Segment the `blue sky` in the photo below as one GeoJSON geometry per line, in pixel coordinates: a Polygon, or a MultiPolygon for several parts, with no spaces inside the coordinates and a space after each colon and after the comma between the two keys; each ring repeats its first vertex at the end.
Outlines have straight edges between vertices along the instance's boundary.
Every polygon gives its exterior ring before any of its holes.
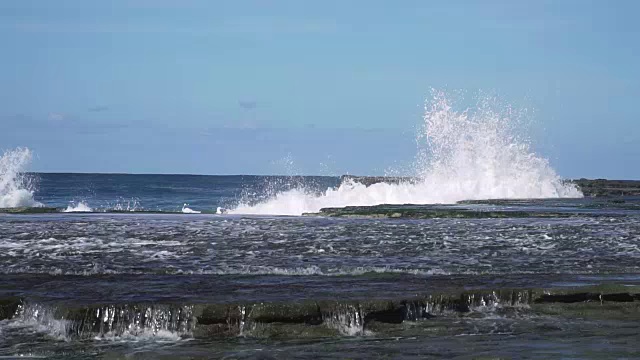
{"type": "Polygon", "coordinates": [[[57,1],[7,0],[0,2],[0,149],[27,145],[37,153],[32,169],[39,171],[238,174],[286,173],[282,159],[293,159],[295,170],[306,174],[375,174],[410,163],[415,152],[414,129],[420,124],[423,102],[431,88],[462,90],[471,93],[481,90],[498,93],[507,102],[533,109],[531,134],[537,151],[548,157],[561,175],[568,177],[640,178],[640,42],[639,3],[635,1],[397,1],[208,1],[186,0],[57,1]]]}

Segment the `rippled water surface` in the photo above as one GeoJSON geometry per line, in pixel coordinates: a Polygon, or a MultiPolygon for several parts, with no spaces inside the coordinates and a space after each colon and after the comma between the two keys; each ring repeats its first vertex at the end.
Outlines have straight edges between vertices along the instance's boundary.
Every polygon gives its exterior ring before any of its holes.
{"type": "Polygon", "coordinates": [[[621,310],[607,307],[606,303],[587,303],[578,317],[566,305],[536,305],[527,291],[502,295],[502,289],[571,288],[578,286],[607,286],[632,287],[640,284],[640,215],[637,198],[619,202],[585,199],[466,205],[480,211],[498,210],[519,211],[518,217],[490,218],[383,219],[355,218],[126,213],[0,215],[0,319],[0,356],[60,358],[262,358],[370,358],[382,355],[391,358],[471,358],[478,356],[545,358],[632,358],[640,356],[637,300],[621,310]],[[402,303],[402,320],[398,322],[374,301],[396,301],[427,296],[428,302],[402,303]],[[272,321],[265,314],[285,314],[302,310],[302,320],[272,321]],[[437,294],[456,294],[462,291],[485,291],[480,295],[468,295],[461,304],[437,294]],[[568,216],[535,217],[542,211],[568,216]],[[4,309],[10,309],[12,316],[2,316],[4,309]]]}
{"type": "Polygon", "coordinates": [[[380,220],[302,217],[273,217],[146,215],[59,215],[7,216],[0,218],[0,273],[95,274],[215,274],[356,275],[368,272],[423,274],[501,274],[524,273],[582,273],[633,272],[638,270],[640,223],[638,216],[582,217],[554,219],[478,219],[380,220]]]}

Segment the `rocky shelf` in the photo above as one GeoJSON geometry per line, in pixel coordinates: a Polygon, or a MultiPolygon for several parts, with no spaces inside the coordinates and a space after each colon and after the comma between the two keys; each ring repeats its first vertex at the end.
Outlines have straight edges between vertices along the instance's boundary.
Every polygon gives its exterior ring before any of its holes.
{"type": "MultiPolygon", "coordinates": [[[[42,207],[18,207],[14,208],[0,208],[0,215],[5,214],[45,214],[58,213],[62,214],[66,213],[71,214],[170,214],[191,215],[195,215],[193,214],[184,213],[181,211],[142,210],[119,210],[111,209],[90,211],[70,212],[65,212],[64,208],[42,207]]],[[[204,210],[196,214],[216,214],[216,210],[204,210]]]]}
{"type": "Polygon", "coordinates": [[[598,179],[594,180],[584,179],[580,179],[571,181],[576,184],[585,196],[595,197],[600,196],[640,196],[640,181],[628,180],[614,180],[598,179]]]}
{"type": "MultiPolygon", "coordinates": [[[[565,181],[573,183],[588,197],[615,196],[640,196],[640,181],[630,180],[583,179],[567,180],[565,181]]],[[[381,177],[363,176],[343,175],[340,182],[349,181],[354,181],[369,186],[378,183],[389,183],[393,184],[404,183],[416,183],[418,179],[411,177],[381,177]]]]}
{"type": "Polygon", "coordinates": [[[15,208],[0,208],[0,214],[35,214],[52,213],[56,213],[61,211],[57,208],[45,207],[17,207],[15,208]]]}
{"type": "Polygon", "coordinates": [[[446,324],[455,322],[459,319],[498,315],[504,317],[551,315],[566,319],[575,318],[640,320],[640,288],[636,286],[602,285],[591,287],[544,289],[511,289],[481,290],[414,295],[404,299],[372,300],[336,300],[242,303],[124,303],[73,305],[62,303],[41,302],[12,297],[0,299],[0,320],[13,320],[36,323],[61,333],[56,335],[77,339],[116,336],[132,332],[152,332],[167,331],[183,337],[208,338],[238,336],[298,338],[303,337],[322,337],[364,334],[368,331],[382,333],[393,330],[393,326],[407,322],[422,322],[426,327],[431,323],[447,328],[446,324]]]}
{"type": "Polygon", "coordinates": [[[367,206],[349,206],[341,208],[322,208],[319,213],[307,213],[302,215],[309,216],[350,217],[385,218],[421,219],[444,218],[476,219],[497,218],[559,218],[577,216],[583,216],[579,213],[571,213],[548,211],[497,210],[486,210],[469,208],[458,205],[415,205],[411,204],[399,205],[386,205],[367,206]]]}

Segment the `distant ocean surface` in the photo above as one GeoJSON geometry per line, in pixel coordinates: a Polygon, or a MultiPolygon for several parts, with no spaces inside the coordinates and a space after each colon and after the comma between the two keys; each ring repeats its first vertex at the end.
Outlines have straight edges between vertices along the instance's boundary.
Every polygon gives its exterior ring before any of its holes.
{"type": "Polygon", "coordinates": [[[218,208],[230,209],[235,207],[240,203],[258,203],[276,194],[299,187],[303,185],[306,192],[322,192],[328,188],[338,186],[340,177],[265,176],[253,176],[247,175],[231,176],[183,175],[139,175],[117,174],[48,174],[33,174],[38,185],[33,199],[47,207],[53,207],[75,211],[89,210],[97,212],[116,211],[126,211],[181,212],[187,203],[190,209],[207,213],[215,213],[218,208]]]}

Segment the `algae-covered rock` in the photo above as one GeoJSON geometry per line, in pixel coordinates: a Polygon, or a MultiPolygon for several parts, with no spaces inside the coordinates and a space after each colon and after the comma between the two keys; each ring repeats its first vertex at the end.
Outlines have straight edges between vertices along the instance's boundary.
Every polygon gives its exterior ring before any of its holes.
{"type": "Polygon", "coordinates": [[[611,320],[627,320],[640,321],[640,301],[628,302],[606,302],[593,301],[589,302],[565,303],[553,303],[535,304],[530,308],[536,313],[564,318],[581,318],[611,320]]]}
{"type": "Polygon", "coordinates": [[[0,299],[0,321],[12,318],[15,315],[18,308],[21,303],[21,299],[12,297],[10,298],[0,299]]]}
{"type": "MultiPolygon", "coordinates": [[[[573,184],[587,197],[600,197],[605,196],[609,197],[626,196],[636,196],[640,195],[640,181],[632,180],[618,180],[596,179],[581,179],[564,181],[573,184]]],[[[415,177],[386,177],[382,176],[378,177],[363,176],[343,175],[340,182],[350,181],[362,184],[368,186],[379,183],[399,184],[400,183],[415,183],[421,180],[415,177]]]]}
{"type": "Polygon", "coordinates": [[[585,196],[593,197],[610,196],[636,196],[640,195],[640,181],[626,180],[614,180],[598,179],[594,180],[584,179],[573,180],[573,181],[585,196]]]}
{"type": "Polygon", "coordinates": [[[4,213],[7,214],[33,214],[54,213],[59,212],[59,209],[50,207],[19,207],[15,208],[0,208],[0,214],[4,213]]]}
{"type": "Polygon", "coordinates": [[[615,284],[605,284],[597,286],[541,289],[480,289],[476,290],[452,289],[447,291],[408,295],[399,294],[394,298],[376,300],[364,299],[276,302],[243,303],[175,304],[138,303],[70,305],[32,302],[12,297],[0,299],[0,320],[12,319],[17,316],[24,320],[42,323],[44,327],[53,324],[52,320],[65,320],[64,335],[69,338],[91,338],[103,336],[117,336],[142,332],[170,331],[180,336],[206,339],[242,336],[289,338],[363,335],[369,332],[399,331],[405,322],[417,323],[434,322],[434,329],[447,330],[443,325],[478,319],[497,314],[503,317],[518,317],[522,313],[550,315],[565,319],[578,318],[640,320],[640,292],[638,287],[615,284]]]}
{"type": "Polygon", "coordinates": [[[336,217],[389,218],[425,219],[442,218],[477,219],[494,218],[522,218],[526,217],[545,218],[562,218],[574,216],[578,214],[555,212],[500,210],[486,210],[467,208],[457,205],[414,205],[410,204],[402,205],[388,205],[365,206],[349,206],[341,208],[322,208],[319,213],[313,214],[304,214],[309,215],[336,217]]]}
{"type": "Polygon", "coordinates": [[[319,304],[315,302],[307,302],[303,303],[281,304],[260,303],[254,306],[251,315],[251,319],[254,321],[264,323],[297,323],[315,325],[322,323],[322,316],[319,304]]]}

